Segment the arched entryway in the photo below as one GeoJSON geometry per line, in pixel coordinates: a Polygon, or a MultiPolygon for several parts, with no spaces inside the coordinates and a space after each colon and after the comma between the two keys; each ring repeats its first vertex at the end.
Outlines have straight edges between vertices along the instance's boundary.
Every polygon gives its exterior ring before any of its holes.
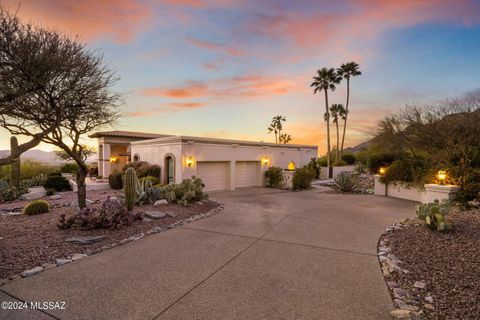
{"type": "Polygon", "coordinates": [[[169,154],[165,156],[164,161],[164,184],[168,184],[175,183],[175,159],[173,155],[169,154]]]}

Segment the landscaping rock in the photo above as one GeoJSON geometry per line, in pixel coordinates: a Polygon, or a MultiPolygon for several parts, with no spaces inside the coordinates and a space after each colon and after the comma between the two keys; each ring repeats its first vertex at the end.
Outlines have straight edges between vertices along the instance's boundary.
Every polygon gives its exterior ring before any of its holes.
{"type": "Polygon", "coordinates": [[[431,304],[433,304],[433,297],[429,296],[427,296],[423,299],[426,301],[431,304]]]}
{"type": "Polygon", "coordinates": [[[51,200],[58,200],[62,198],[60,195],[53,195],[48,198],[51,200]]]}
{"type": "Polygon", "coordinates": [[[433,310],[431,311],[435,310],[435,307],[431,304],[427,303],[423,305],[425,306],[425,308],[429,310],[433,310]]]}
{"type": "Polygon", "coordinates": [[[106,237],[104,236],[87,236],[81,237],[83,236],[79,236],[75,237],[72,237],[68,238],[64,241],[69,242],[70,242],[78,244],[89,244],[103,240],[106,237]]]}
{"type": "Polygon", "coordinates": [[[408,295],[408,291],[405,290],[401,288],[394,288],[393,291],[395,297],[404,297],[408,295]]]}
{"type": "Polygon", "coordinates": [[[72,261],[76,261],[81,259],[85,257],[87,257],[87,255],[86,254],[82,254],[76,253],[78,254],[74,254],[71,259],[72,261]]]}
{"type": "Polygon", "coordinates": [[[163,218],[167,216],[167,214],[160,211],[147,211],[144,213],[147,218],[154,219],[158,219],[163,218]]]}
{"type": "Polygon", "coordinates": [[[420,289],[424,289],[426,287],[426,283],[420,281],[416,281],[413,285],[413,287],[420,289]]]}
{"type": "MultiPolygon", "coordinates": [[[[73,200],[70,204],[70,206],[74,207],[78,207],[78,199],[73,200]]],[[[87,199],[86,200],[86,204],[89,205],[93,204],[94,202],[94,201],[87,199]]]]}
{"type": "Polygon", "coordinates": [[[157,200],[154,204],[154,206],[166,204],[168,204],[168,201],[164,199],[159,199],[161,200],[157,200]]]}
{"type": "Polygon", "coordinates": [[[410,320],[414,320],[419,319],[419,315],[411,311],[407,310],[399,309],[397,309],[390,312],[390,314],[393,319],[410,320]]]}
{"type": "Polygon", "coordinates": [[[167,215],[173,218],[174,218],[178,215],[176,213],[172,212],[166,212],[167,215]]]}
{"type": "Polygon", "coordinates": [[[398,288],[399,286],[400,285],[396,282],[392,281],[388,281],[387,284],[388,287],[393,288],[398,288]]]}
{"type": "Polygon", "coordinates": [[[73,261],[69,259],[56,259],[56,264],[57,266],[61,266],[65,264],[67,264],[73,261]]]}
{"type": "Polygon", "coordinates": [[[35,188],[30,188],[28,189],[28,193],[21,195],[20,198],[22,200],[32,200],[41,198],[46,196],[46,190],[42,187],[33,187],[35,188]]]}
{"type": "Polygon", "coordinates": [[[147,222],[152,222],[153,220],[147,217],[143,217],[142,220],[142,221],[147,222]]]}
{"type": "Polygon", "coordinates": [[[55,263],[46,263],[41,266],[45,269],[43,270],[48,270],[57,266],[55,263]]]}
{"type": "Polygon", "coordinates": [[[25,278],[39,273],[43,271],[43,268],[40,266],[38,266],[31,269],[25,271],[21,273],[21,276],[25,278]]]}
{"type": "Polygon", "coordinates": [[[141,234],[137,234],[130,237],[128,238],[134,241],[136,241],[143,238],[144,237],[144,233],[139,233],[141,234]]]}

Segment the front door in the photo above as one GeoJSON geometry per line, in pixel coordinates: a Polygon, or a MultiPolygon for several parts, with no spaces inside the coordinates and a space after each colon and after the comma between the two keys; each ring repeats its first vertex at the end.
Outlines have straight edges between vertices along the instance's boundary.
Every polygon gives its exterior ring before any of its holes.
{"type": "Polygon", "coordinates": [[[167,160],[167,184],[174,183],[174,162],[172,157],[168,157],[167,160]]]}

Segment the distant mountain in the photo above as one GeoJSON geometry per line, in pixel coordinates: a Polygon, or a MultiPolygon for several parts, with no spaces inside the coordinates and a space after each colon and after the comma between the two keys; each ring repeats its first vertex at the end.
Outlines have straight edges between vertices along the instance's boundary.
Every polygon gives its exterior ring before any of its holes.
{"type": "MultiPolygon", "coordinates": [[[[49,164],[60,164],[66,161],[61,160],[57,157],[53,151],[45,151],[36,149],[32,149],[27,151],[21,155],[21,159],[31,159],[42,163],[49,164]]],[[[10,150],[0,150],[0,157],[5,157],[10,154],[10,150]]],[[[97,156],[96,154],[88,158],[87,162],[93,162],[97,160],[97,156]]]]}
{"type": "Polygon", "coordinates": [[[344,149],[344,153],[355,153],[363,150],[369,147],[372,142],[373,141],[369,140],[361,143],[353,147],[349,147],[344,149]]]}

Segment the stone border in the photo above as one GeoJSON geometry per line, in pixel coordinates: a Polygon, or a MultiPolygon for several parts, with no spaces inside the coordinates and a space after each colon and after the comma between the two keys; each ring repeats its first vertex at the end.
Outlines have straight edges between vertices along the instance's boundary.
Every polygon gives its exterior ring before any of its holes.
{"type": "MultiPolygon", "coordinates": [[[[421,319],[424,312],[418,306],[418,302],[409,299],[413,296],[411,288],[403,287],[395,281],[389,281],[385,278],[394,273],[402,274],[403,273],[409,273],[409,271],[402,267],[402,261],[391,252],[391,248],[389,246],[390,238],[396,230],[402,230],[409,220],[410,219],[405,219],[399,222],[396,222],[387,227],[384,232],[380,237],[378,244],[378,250],[377,255],[384,279],[392,297],[396,309],[390,312],[391,317],[394,319],[416,320],[421,319]]],[[[433,307],[433,298],[430,296],[425,297],[424,306],[428,309],[433,307]]],[[[416,281],[412,287],[422,289],[426,287],[426,283],[422,281],[416,281]]]]}
{"type": "Polygon", "coordinates": [[[137,234],[121,240],[117,242],[108,244],[96,249],[88,250],[86,254],[77,253],[70,256],[58,258],[53,262],[44,264],[24,271],[20,274],[14,275],[7,279],[0,279],[0,287],[13,281],[19,279],[32,276],[47,270],[67,264],[98,253],[130,242],[140,240],[146,236],[159,233],[196,221],[203,219],[216,214],[224,209],[224,205],[214,200],[209,201],[215,202],[218,206],[205,213],[194,215],[189,218],[178,221],[163,227],[158,226],[151,229],[144,233],[137,234]]]}

